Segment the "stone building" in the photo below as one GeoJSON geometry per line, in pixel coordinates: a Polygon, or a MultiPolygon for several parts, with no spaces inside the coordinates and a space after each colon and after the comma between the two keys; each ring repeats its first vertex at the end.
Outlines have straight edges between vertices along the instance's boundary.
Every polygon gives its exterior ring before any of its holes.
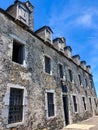
{"type": "Polygon", "coordinates": [[[94,115],[96,111],[97,105],[97,98],[90,66],[86,65],[86,61],[80,61],[80,56],[78,55],[72,56],[72,51],[71,47],[66,45],[66,41],[64,37],[60,37],[52,39],[53,32],[51,28],[47,26],[44,26],[38,30],[34,32],[34,25],[33,12],[34,8],[29,1],[23,2],[17,0],[6,10],[0,9],[0,130],[60,130],[65,126],[72,123],[79,121],[84,120],[94,115]]]}

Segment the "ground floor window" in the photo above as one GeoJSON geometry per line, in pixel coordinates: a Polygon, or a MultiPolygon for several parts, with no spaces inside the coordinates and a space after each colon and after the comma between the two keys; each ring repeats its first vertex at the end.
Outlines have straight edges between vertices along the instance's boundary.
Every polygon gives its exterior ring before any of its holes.
{"type": "Polygon", "coordinates": [[[23,112],[23,89],[11,88],[10,89],[10,93],[9,108],[9,113],[8,120],[8,124],[20,122],[22,122],[23,112]]]}
{"type": "Polygon", "coordinates": [[[47,99],[48,111],[48,117],[54,116],[54,93],[52,93],[48,92],[47,95],[47,99]]]}
{"type": "Polygon", "coordinates": [[[77,112],[77,104],[76,97],[77,96],[73,95],[73,99],[74,111],[77,112]]]}

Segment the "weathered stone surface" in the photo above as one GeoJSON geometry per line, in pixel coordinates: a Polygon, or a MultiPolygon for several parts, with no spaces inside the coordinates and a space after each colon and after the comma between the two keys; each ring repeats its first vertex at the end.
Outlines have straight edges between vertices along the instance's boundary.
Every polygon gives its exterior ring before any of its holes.
{"type": "Polygon", "coordinates": [[[84,70],[70,59],[65,56],[64,53],[60,53],[58,50],[54,49],[53,45],[49,45],[49,44],[44,42],[39,38],[33,34],[29,31],[23,28],[19,25],[17,24],[10,18],[4,13],[3,14],[0,10],[0,130],[10,130],[10,128],[14,128],[18,130],[59,130],[63,128],[65,120],[64,117],[63,98],[62,100],[63,95],[67,95],[68,97],[68,107],[69,123],[71,123],[83,120],[88,118],[93,115],[93,111],[97,109],[93,100],[96,96],[95,89],[91,88],[89,78],[93,76],[90,74],[85,70],[84,70]],[[24,108],[24,119],[22,123],[22,124],[17,123],[13,126],[8,127],[8,121],[9,99],[11,85],[13,87],[20,88],[24,88],[25,93],[24,108]],[[24,42],[25,50],[25,65],[21,65],[12,61],[13,44],[13,40],[17,40],[22,42],[23,44],[24,42]],[[46,90],[54,90],[55,94],[55,106],[56,108],[55,113],[56,113],[54,117],[48,119],[46,116],[46,108],[45,110],[46,105],[45,96],[46,90]],[[67,88],[68,91],[65,93],[62,92],[61,83],[61,81],[58,70],[58,63],[62,63],[64,67],[64,70],[63,68],[65,78],[63,83],[64,83],[67,88]],[[44,72],[44,55],[47,55],[51,57],[51,64],[52,74],[50,75],[44,72]],[[79,112],[75,113],[73,106],[72,94],[77,96],[77,103],[78,111],[79,112]],[[73,80],[74,81],[70,82],[69,72],[68,74],[68,69],[71,69],[73,73],[73,80]],[[87,111],[84,110],[83,102],[82,100],[82,96],[85,96],[86,100],[86,103],[87,111]],[[92,106],[93,110],[91,111],[89,103],[89,97],[93,98],[92,99],[92,106]],[[80,86],[78,79],[78,74],[81,74],[81,80],[82,84],[80,86]],[[88,82],[88,88],[86,87],[85,82],[85,78],[87,78],[88,82]]]}

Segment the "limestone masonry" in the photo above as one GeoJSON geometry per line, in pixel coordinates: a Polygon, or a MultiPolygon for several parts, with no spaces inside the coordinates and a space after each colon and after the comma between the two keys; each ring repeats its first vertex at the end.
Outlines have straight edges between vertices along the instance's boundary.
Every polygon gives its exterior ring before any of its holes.
{"type": "Polygon", "coordinates": [[[61,130],[64,126],[80,121],[84,120],[96,114],[97,106],[97,98],[92,75],[90,65],[86,65],[86,61],[80,61],[80,56],[78,55],[72,56],[72,51],[71,47],[66,45],[66,41],[64,37],[58,37],[53,40],[52,38],[53,30],[48,26],[44,26],[38,30],[34,32],[34,18],[33,14],[34,8],[30,1],[23,2],[16,0],[13,5],[9,6],[6,10],[0,9],[0,130],[61,130]]]}

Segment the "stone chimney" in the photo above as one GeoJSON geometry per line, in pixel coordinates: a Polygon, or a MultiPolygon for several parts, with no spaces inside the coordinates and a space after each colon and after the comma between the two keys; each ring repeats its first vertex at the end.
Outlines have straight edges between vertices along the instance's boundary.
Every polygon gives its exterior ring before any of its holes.
{"type": "Polygon", "coordinates": [[[91,74],[91,66],[89,65],[87,66],[86,67],[87,72],[91,74]]]}
{"type": "Polygon", "coordinates": [[[60,37],[55,39],[54,38],[53,43],[54,47],[58,49],[60,51],[64,52],[64,49],[66,45],[66,41],[64,37],[60,37]]]}
{"type": "Polygon", "coordinates": [[[64,49],[64,51],[65,55],[69,58],[72,58],[72,50],[70,46],[66,46],[64,49]]]}
{"type": "Polygon", "coordinates": [[[74,62],[78,65],[80,65],[80,56],[78,55],[74,55],[72,58],[74,62]]]}
{"type": "Polygon", "coordinates": [[[85,71],[86,69],[86,61],[81,61],[81,66],[85,71]]]}

